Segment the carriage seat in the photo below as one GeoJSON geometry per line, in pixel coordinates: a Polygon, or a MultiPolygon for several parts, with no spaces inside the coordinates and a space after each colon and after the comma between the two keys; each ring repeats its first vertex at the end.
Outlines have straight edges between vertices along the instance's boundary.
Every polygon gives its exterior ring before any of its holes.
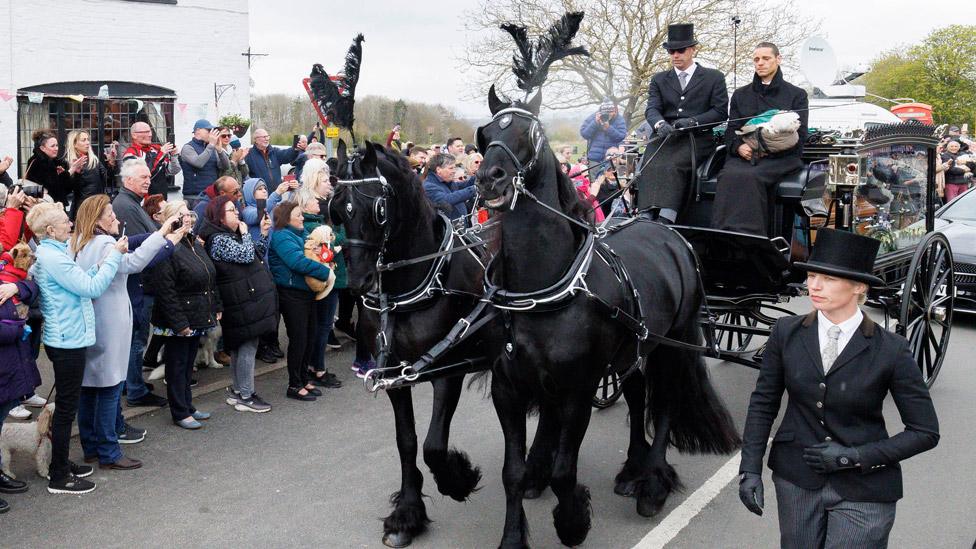
{"type": "MultiPolygon", "coordinates": [[[[813,178],[820,172],[816,169],[811,173],[811,165],[806,164],[798,171],[787,175],[777,186],[776,195],[778,201],[799,201],[802,197],[804,189],[813,178]]],[[[698,166],[701,191],[704,196],[713,198],[717,189],[717,180],[727,158],[725,145],[720,145],[711,156],[698,166]]]]}

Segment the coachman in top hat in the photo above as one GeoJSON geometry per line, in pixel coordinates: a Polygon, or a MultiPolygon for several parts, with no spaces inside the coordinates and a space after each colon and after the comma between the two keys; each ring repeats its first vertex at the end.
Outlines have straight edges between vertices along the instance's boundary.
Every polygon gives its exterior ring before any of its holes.
{"type": "Polygon", "coordinates": [[[653,207],[660,208],[660,219],[672,222],[677,221],[688,201],[692,199],[693,167],[703,162],[716,149],[710,128],[727,120],[728,96],[724,74],[717,70],[703,67],[694,61],[698,45],[692,24],[673,24],[668,27],[668,41],[662,44],[671,57],[672,69],[655,74],[650,81],[645,116],[657,139],[650,143],[647,151],[658,151],[649,165],[645,166],[638,181],[638,208],[643,211],[653,207]]]}
{"type": "Polygon", "coordinates": [[[772,443],[768,463],[776,490],[782,548],[884,548],[894,521],[896,501],[903,496],[900,461],[935,447],[939,439],[938,421],[930,396],[905,338],[880,328],[859,309],[869,286],[883,283],[872,272],[880,241],[859,235],[830,229],[820,231],[810,260],[795,266],[807,271],[807,286],[815,310],[807,315],[782,318],[775,324],[767,343],[756,388],[752,395],[744,431],[740,470],[740,499],[751,512],[763,515],[762,461],[773,422],[777,416],[784,390],[789,396],[786,412],[772,443]],[[883,417],[883,402],[890,393],[905,425],[904,431],[889,437],[883,417]]]}

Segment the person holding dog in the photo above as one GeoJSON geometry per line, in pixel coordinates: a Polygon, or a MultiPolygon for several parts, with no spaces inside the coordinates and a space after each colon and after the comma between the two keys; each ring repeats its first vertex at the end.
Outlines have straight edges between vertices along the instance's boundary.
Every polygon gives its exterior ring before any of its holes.
{"type": "Polygon", "coordinates": [[[781,546],[785,548],[837,547],[873,549],[886,547],[895,516],[896,503],[903,495],[900,461],[935,447],[940,437],[937,416],[921,373],[905,338],[878,326],[859,309],[870,286],[884,284],[872,272],[880,241],[848,232],[820,229],[810,260],[795,267],[807,271],[807,286],[815,310],[806,315],[781,318],[774,326],[767,342],[755,391],[751,395],[744,431],[741,455],[739,497],[750,512],[763,515],[762,461],[773,422],[777,418],[784,390],[789,397],[786,411],[773,441],[768,462],[777,494],[781,546]],[[890,393],[906,429],[889,437],[883,415],[883,403],[890,393]]]}
{"type": "Polygon", "coordinates": [[[48,491],[55,494],[82,494],[91,492],[96,488],[95,484],[83,478],[93,473],[93,467],[71,463],[68,458],[72,424],[76,416],[86,361],[86,349],[96,342],[95,316],[92,301],[106,291],[116,275],[122,256],[128,249],[128,240],[124,236],[111,246],[97,270],[83,270],[69,255],[67,242],[70,236],[72,224],[60,203],[43,203],[34,206],[27,216],[27,223],[40,240],[36,250],[36,263],[33,269],[34,279],[40,290],[40,308],[45,321],[42,340],[48,357],[52,363],[55,379],[55,408],[51,429],[52,455],[49,478],[48,491]]]}
{"type": "Polygon", "coordinates": [[[770,42],[760,42],[753,51],[755,74],[751,83],[736,90],[731,98],[728,127],[725,134],[727,157],[723,170],[719,175],[714,205],[712,224],[714,228],[765,236],[777,236],[776,231],[769,235],[769,204],[774,200],[777,185],[785,176],[801,169],[803,165],[801,158],[804,143],[807,137],[808,100],[806,91],[784,80],[780,66],[782,59],[778,46],[770,42]],[[788,137],[796,139],[793,146],[780,150],[773,147],[767,148],[761,139],[756,143],[747,143],[743,136],[736,133],[752,118],[771,110],[790,111],[799,116],[799,128],[788,137]]]}
{"type": "MultiPolygon", "coordinates": [[[[3,421],[11,410],[20,405],[22,395],[32,394],[41,381],[28,336],[31,330],[27,324],[27,310],[29,305],[38,295],[38,287],[33,281],[27,279],[27,272],[32,262],[32,252],[27,244],[20,244],[18,250],[3,251],[0,255],[0,337],[0,436],[2,436],[3,421]]],[[[13,494],[27,492],[27,483],[11,478],[0,471],[0,494],[13,494]]],[[[0,498],[0,514],[9,511],[9,504],[0,498]]]]}
{"type": "MultiPolygon", "coordinates": [[[[119,268],[108,289],[93,301],[96,326],[96,342],[86,349],[86,363],[78,412],[79,436],[87,463],[98,462],[101,469],[129,470],[142,467],[141,461],[125,456],[121,449],[118,433],[131,430],[145,435],[143,430],[126,425],[121,414],[120,400],[128,369],[133,323],[133,310],[127,288],[128,276],[151,266],[164,248],[171,248],[179,242],[187,231],[185,227],[175,231],[172,226],[178,218],[174,217],[165,222],[160,230],[150,233],[135,235],[129,240],[133,251],[123,255],[119,268]]],[[[114,212],[108,195],[98,194],[85,199],[77,209],[76,229],[70,240],[69,249],[80,267],[86,270],[99,264],[120,235],[120,223],[114,212]]]]}

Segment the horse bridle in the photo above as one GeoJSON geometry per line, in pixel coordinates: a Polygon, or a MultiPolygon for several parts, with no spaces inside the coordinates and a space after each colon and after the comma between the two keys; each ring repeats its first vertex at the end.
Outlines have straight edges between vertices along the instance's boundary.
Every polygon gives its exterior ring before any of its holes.
{"type": "Polygon", "coordinates": [[[482,147],[483,140],[481,136],[483,128],[479,128],[477,138],[479,148],[483,151],[482,155],[487,155],[488,150],[493,147],[500,148],[513,163],[516,169],[516,173],[512,179],[512,185],[515,190],[509,209],[515,209],[519,193],[525,193],[523,178],[537,165],[543,145],[546,141],[545,134],[542,128],[542,124],[535,114],[527,110],[515,107],[509,107],[496,112],[489,125],[497,121],[500,129],[505,129],[511,124],[513,117],[517,117],[529,120],[530,124],[528,133],[533,144],[532,154],[528,161],[524,164],[504,141],[494,140],[482,147]]]}
{"type": "MultiPolygon", "coordinates": [[[[346,246],[363,248],[380,252],[378,264],[382,264],[382,257],[388,239],[390,235],[390,227],[388,223],[387,206],[387,199],[395,195],[394,189],[377,167],[376,176],[357,179],[336,180],[336,187],[347,187],[360,196],[371,201],[372,216],[376,225],[383,228],[383,239],[379,245],[359,239],[346,238],[345,242],[346,246]],[[364,192],[361,187],[370,184],[379,184],[381,188],[381,194],[377,196],[364,192]]],[[[351,214],[355,206],[351,198],[345,202],[346,213],[351,214]]],[[[351,156],[348,161],[348,171],[352,174],[352,167],[357,157],[351,156]]]]}

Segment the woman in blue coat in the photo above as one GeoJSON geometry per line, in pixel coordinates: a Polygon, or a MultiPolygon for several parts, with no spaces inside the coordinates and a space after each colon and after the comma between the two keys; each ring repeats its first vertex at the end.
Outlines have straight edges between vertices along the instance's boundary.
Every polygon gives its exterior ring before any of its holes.
{"type": "Polygon", "coordinates": [[[288,398],[304,401],[312,401],[322,394],[309,380],[306,367],[311,362],[317,322],[314,304],[314,294],[307,285],[304,276],[310,276],[325,281],[331,276],[331,269],[304,256],[304,218],[302,209],[297,202],[288,201],[279,204],[273,212],[274,229],[269,252],[269,265],[278,291],[279,308],[284,319],[288,338],[287,365],[289,376],[289,384],[286,394],[288,398]]]}
{"type": "Polygon", "coordinates": [[[56,405],[51,428],[52,458],[48,491],[52,493],[82,494],[93,491],[96,486],[82,477],[92,474],[94,468],[69,462],[68,457],[72,424],[76,414],[85,369],[87,348],[95,343],[96,331],[94,310],[92,300],[106,291],[116,275],[122,256],[128,249],[128,240],[123,236],[109,249],[101,264],[85,271],[69,257],[67,242],[73,225],[59,203],[43,203],[33,207],[27,217],[27,225],[41,241],[36,250],[37,261],[33,269],[34,278],[41,291],[41,311],[45,321],[42,341],[55,373],[56,405]]]}

